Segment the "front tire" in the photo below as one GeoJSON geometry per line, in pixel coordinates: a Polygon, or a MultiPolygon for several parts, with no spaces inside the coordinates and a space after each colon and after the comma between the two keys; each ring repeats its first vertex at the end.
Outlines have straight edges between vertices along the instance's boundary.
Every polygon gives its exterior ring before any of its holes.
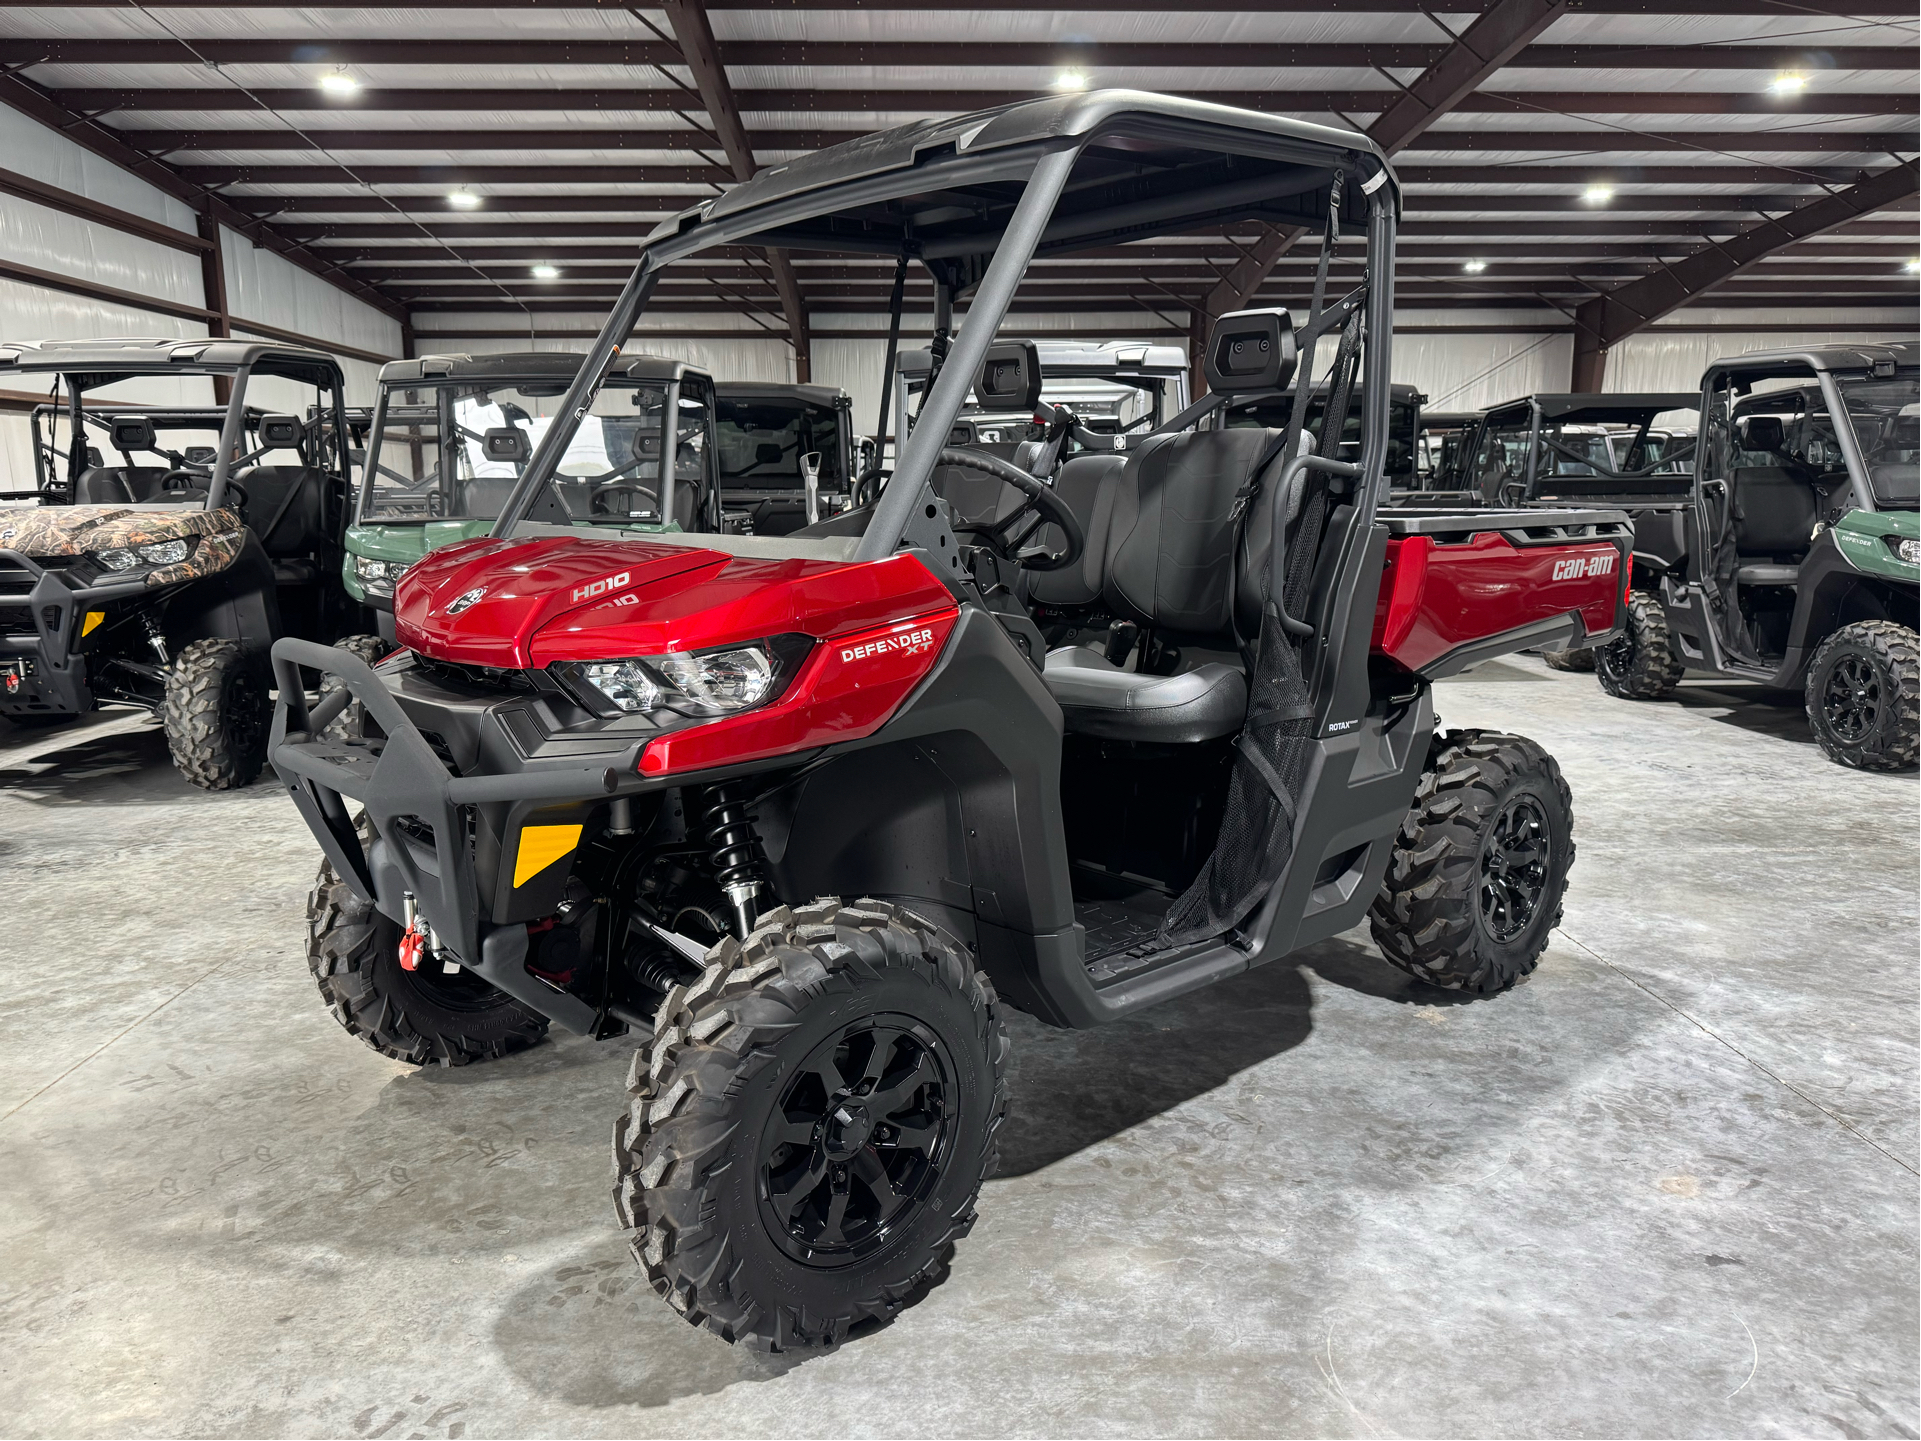
{"type": "Polygon", "coordinates": [[[1896,770],[1913,767],[1921,750],[1921,678],[1917,675],[1920,652],[1916,632],[1891,621],[1862,621],[1835,630],[1817,649],[1806,680],[1805,695],[1810,728],[1825,753],[1837,763],[1857,769],[1896,770]]]}
{"type": "Polygon", "coordinates": [[[1554,760],[1536,743],[1515,735],[1465,730],[1445,733],[1395,843],[1382,891],[1368,914],[1374,940],[1389,963],[1433,985],[1485,995],[1504,991],[1534,970],[1561,915],[1569,868],[1574,858],[1570,791],[1554,760]]]}
{"type": "Polygon", "coordinates": [[[1661,699],[1671,694],[1685,672],[1675,653],[1666,618],[1657,598],[1643,591],[1630,592],[1627,603],[1627,625],[1622,635],[1594,652],[1596,677],[1604,691],[1616,697],[1634,699],[1661,699]]]}
{"type": "Polygon", "coordinates": [[[246,786],[258,776],[265,763],[272,707],[262,659],[249,655],[236,640],[216,638],[192,642],[181,651],[167,673],[162,708],[163,727],[175,765],[191,783],[205,790],[228,790],[246,786]]]}
{"type": "Polygon", "coordinates": [[[995,991],[961,944],[906,910],[871,900],[848,904],[829,899],[769,913],[745,943],[722,940],[699,980],[671,991],[661,1004],[654,1039],[635,1056],[625,1110],[615,1126],[616,1207],[649,1285],[688,1320],[730,1341],[773,1352],[827,1347],[884,1324],[945,1277],[955,1242],[972,1227],[979,1188],[995,1166],[1006,1103],[1006,1040],[995,991]]]}
{"type": "MultiPolygon", "coordinates": [[[[322,731],[325,738],[338,741],[362,737],[365,733],[365,709],[359,701],[350,699],[341,713],[322,731]]],[[[344,638],[335,642],[335,648],[346,651],[362,660],[370,666],[377,664],[392,648],[378,636],[361,634],[344,638]]],[[[329,673],[322,675],[318,696],[318,701],[324,701],[334,693],[345,688],[345,683],[336,675],[329,673]]]]}
{"type": "Polygon", "coordinates": [[[503,1057],[538,1043],[548,1030],[548,1020],[464,969],[449,976],[433,958],[424,955],[417,971],[403,970],[398,955],[399,927],[339,879],[329,862],[323,860],[308,905],[308,960],[323,1000],[342,1027],[384,1056],[418,1066],[433,1064],[449,1067],[503,1057]]]}

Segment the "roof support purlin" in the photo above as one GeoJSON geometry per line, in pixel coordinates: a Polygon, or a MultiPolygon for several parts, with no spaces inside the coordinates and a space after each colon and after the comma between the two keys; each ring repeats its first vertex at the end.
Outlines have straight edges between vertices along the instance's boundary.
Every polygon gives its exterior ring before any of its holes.
{"type": "Polygon", "coordinates": [[[1917,195],[1917,164],[1912,160],[1886,170],[1850,188],[1820,198],[1776,218],[1765,219],[1638,280],[1585,302],[1576,311],[1576,334],[1571,385],[1576,392],[1598,391],[1604,379],[1608,349],[1715,287],[1739,276],[1779,250],[1917,195]]]}
{"type": "MultiPolygon", "coordinates": [[[[665,0],[664,7],[683,59],[694,78],[704,106],[738,181],[750,179],[758,168],[734,94],[725,72],[702,0],[665,0]]],[[[811,381],[811,346],[807,330],[806,313],[792,264],[784,252],[770,248],[767,252],[795,353],[796,380],[804,384],[811,381]]]]}
{"type": "Polygon", "coordinates": [[[13,75],[0,75],[0,101],[121,167],[231,229],[328,282],[340,290],[394,318],[404,318],[404,312],[384,295],[346,276],[334,265],[215,196],[184,180],[168,165],[125,144],[111,129],[67,109],[37,87],[13,75]]]}

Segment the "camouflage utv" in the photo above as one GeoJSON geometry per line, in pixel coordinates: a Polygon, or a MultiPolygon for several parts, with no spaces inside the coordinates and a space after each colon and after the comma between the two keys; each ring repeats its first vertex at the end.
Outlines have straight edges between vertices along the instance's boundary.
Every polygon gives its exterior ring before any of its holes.
{"type": "MultiPolygon", "coordinates": [[[[142,340],[0,343],[0,388],[48,387],[49,400],[31,413],[35,470],[31,487],[0,481],[0,714],[15,725],[58,724],[110,704],[138,707],[161,716],[174,762],[191,783],[212,791],[246,785],[264,766],[271,702],[270,645],[284,635],[332,643],[366,628],[363,611],[337,583],[348,481],[341,371],[326,353],[246,340],[142,340]],[[182,407],[145,404],[146,396],[179,394],[181,379],[210,379],[225,403],[182,407]],[[249,399],[279,402],[272,412],[249,399]]],[[[345,642],[371,660],[377,641],[361,635],[345,642]]]]}

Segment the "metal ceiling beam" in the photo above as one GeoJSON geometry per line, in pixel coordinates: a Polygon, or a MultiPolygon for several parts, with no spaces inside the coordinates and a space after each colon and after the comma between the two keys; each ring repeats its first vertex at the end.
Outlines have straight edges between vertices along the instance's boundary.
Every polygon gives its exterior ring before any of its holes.
{"type": "MultiPolygon", "coordinates": [[[[738,181],[749,180],[759,168],[701,0],[664,0],[664,8],[685,64],[693,76],[702,103],[738,181]]],[[[776,285],[794,351],[797,382],[805,384],[811,381],[811,350],[805,306],[791,262],[783,251],[769,248],[765,254],[776,285]]]]}
{"type": "MultiPolygon", "coordinates": [[[[683,129],[637,129],[624,123],[549,130],[474,127],[457,130],[381,130],[305,125],[306,135],[283,130],[118,128],[112,132],[131,146],[159,155],[180,152],[313,152],[316,140],[328,150],[458,152],[497,151],[517,154],[587,150],[682,152],[711,148],[713,136],[683,129]]],[[[1567,152],[1753,151],[1771,154],[1903,153],[1921,149],[1921,139],[1914,131],[1876,132],[1790,130],[1763,132],[1721,130],[1629,133],[1598,128],[1572,131],[1496,130],[1435,129],[1409,145],[1408,152],[1481,150],[1567,152]]],[[[862,137],[860,131],[764,130],[749,133],[755,152],[806,152],[862,137]]]]}
{"type": "MultiPolygon", "coordinates": [[[[1085,68],[1393,68],[1422,70],[1440,60],[1447,43],[1293,43],[828,41],[719,41],[717,54],[724,67],[937,67],[964,70],[1077,66],[1085,68]]],[[[683,64],[675,47],[656,41],[564,38],[281,39],[24,37],[0,40],[0,64],[19,67],[40,64],[279,64],[313,67],[332,65],[641,66],[683,64]]],[[[1881,46],[1530,44],[1509,63],[1530,68],[1722,69],[1772,71],[1793,67],[1914,71],[1921,61],[1912,45],[1881,46]]]]}
{"type": "Polygon", "coordinates": [[[327,260],[261,222],[235,209],[220,197],[184,180],[169,166],[124,144],[113,130],[84,115],[74,113],[38,87],[14,75],[0,74],[0,102],[57,132],[252,241],[393,318],[404,320],[404,314],[387,297],[353,279],[327,260]]]}
{"type": "MultiPolygon", "coordinates": [[[[1827,16],[1845,20],[1874,14],[1913,20],[1913,0],[1663,0],[1657,13],[1674,16],[1724,16],[1805,18],[1827,16]]],[[[1194,0],[1183,8],[1195,13],[1327,14],[1327,0],[1194,0]]],[[[932,11],[1032,10],[1031,0],[923,0],[915,8],[932,11]]],[[[1581,14],[1646,16],[1653,7],[1645,0],[1571,0],[1570,11],[1581,14]]],[[[1432,9],[1427,0],[1344,0],[1341,8],[1351,13],[1420,14],[1432,9]]],[[[367,0],[354,8],[376,11],[472,9],[471,0],[367,0]]],[[[607,0],[495,0],[488,9],[584,9],[607,12],[607,0]]],[[[1166,15],[1166,0],[1105,0],[1104,11],[1166,15]]],[[[800,10],[846,10],[850,0],[786,0],[782,8],[800,10]]],[[[707,6],[713,10],[767,10],[766,0],[717,0],[707,6]]],[[[287,0],[224,0],[226,9],[285,9],[287,0]]],[[[1476,13],[1491,8],[1497,0],[1451,0],[1447,13],[1476,13]]],[[[65,0],[62,9],[125,8],[126,0],[65,0]]]]}
{"type": "Polygon", "coordinates": [[[1607,355],[1613,346],[1711,290],[1729,285],[1778,250],[1916,196],[1919,187],[1915,160],[1890,168],[1846,190],[1821,197],[1783,215],[1761,221],[1634,282],[1588,301],[1578,308],[1571,388],[1577,391],[1598,391],[1604,378],[1607,355]]]}
{"type": "MultiPolygon", "coordinates": [[[[438,87],[365,87],[350,98],[334,99],[311,87],[273,89],[89,87],[61,88],[62,104],[85,113],[193,111],[212,112],[284,111],[333,114],[402,111],[544,112],[562,110],[650,113],[686,109],[689,97],[673,86],[634,88],[481,89],[454,85],[438,87]]],[[[1659,90],[1476,92],[1457,101],[1454,111],[1488,114],[1635,114],[1906,115],[1921,113],[1921,101],[1912,90],[1889,92],[1819,92],[1790,97],[1744,92],[1689,92],[1659,90]]],[[[736,91],[737,105],[758,112],[869,111],[915,115],[958,114],[1035,99],[1035,89],[970,90],[798,89],[767,88],[736,91]]],[[[1191,98],[1256,110],[1270,108],[1282,97],[1291,112],[1416,112],[1430,97],[1414,100],[1394,88],[1295,91],[1174,90],[1191,98]]],[[[1493,10],[1476,25],[1502,13],[1493,10]]]]}

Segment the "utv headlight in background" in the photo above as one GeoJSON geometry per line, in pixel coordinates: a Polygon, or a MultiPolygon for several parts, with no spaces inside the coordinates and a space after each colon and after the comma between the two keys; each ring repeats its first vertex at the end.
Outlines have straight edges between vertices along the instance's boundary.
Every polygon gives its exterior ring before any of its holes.
{"type": "Polygon", "coordinates": [[[609,661],[563,663],[553,668],[579,700],[601,715],[670,713],[696,719],[714,718],[750,710],[777,700],[812,645],[810,636],[787,634],[747,644],[694,652],[679,652],[609,661]]]}
{"type": "Polygon", "coordinates": [[[354,557],[356,575],[365,593],[385,598],[393,597],[396,582],[407,568],[406,563],[376,559],[357,555],[354,557]]]}
{"type": "Polygon", "coordinates": [[[1921,564],[1921,539],[1907,538],[1898,538],[1891,536],[1887,540],[1901,561],[1912,564],[1921,564]]]}
{"type": "Polygon", "coordinates": [[[177,564],[186,560],[192,549],[192,543],[187,537],[135,547],[106,550],[94,553],[94,558],[105,568],[111,571],[123,573],[145,566],[163,566],[177,564]]]}

